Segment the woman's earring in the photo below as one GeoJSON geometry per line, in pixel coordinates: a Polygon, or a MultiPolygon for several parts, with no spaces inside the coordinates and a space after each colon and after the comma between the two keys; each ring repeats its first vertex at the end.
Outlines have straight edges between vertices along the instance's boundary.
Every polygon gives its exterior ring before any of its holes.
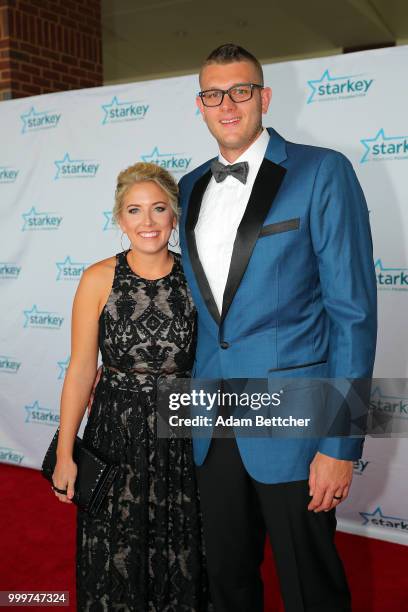
{"type": "Polygon", "coordinates": [[[122,231],[120,242],[121,242],[122,251],[129,250],[131,245],[131,243],[129,240],[129,245],[128,249],[125,249],[123,245],[123,238],[126,234],[122,231]]]}
{"type": "Polygon", "coordinates": [[[179,245],[179,236],[177,227],[174,227],[172,233],[176,236],[175,239],[175,244],[171,244],[170,239],[168,243],[170,247],[175,247],[179,245]]]}

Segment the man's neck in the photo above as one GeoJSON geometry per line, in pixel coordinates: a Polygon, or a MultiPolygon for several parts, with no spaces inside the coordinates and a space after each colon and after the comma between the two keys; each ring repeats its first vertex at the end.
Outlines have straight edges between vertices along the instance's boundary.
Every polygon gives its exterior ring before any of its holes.
{"type": "Polygon", "coordinates": [[[236,149],[225,148],[220,145],[220,153],[224,159],[225,159],[231,164],[235,162],[243,153],[249,149],[252,145],[259,137],[262,133],[264,128],[261,126],[259,131],[257,133],[254,138],[243,147],[236,149]]]}

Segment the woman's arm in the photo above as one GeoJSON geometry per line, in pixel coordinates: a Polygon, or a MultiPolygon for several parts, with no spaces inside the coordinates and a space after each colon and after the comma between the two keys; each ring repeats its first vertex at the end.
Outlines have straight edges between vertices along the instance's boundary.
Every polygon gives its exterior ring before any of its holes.
{"type": "Polygon", "coordinates": [[[106,300],[110,290],[113,272],[110,260],[106,260],[88,268],[83,274],[74,299],[72,314],[71,337],[71,356],[62,391],[60,413],[60,429],[57,450],[57,462],[53,477],[54,486],[63,490],[67,489],[67,495],[56,493],[57,497],[62,501],[69,502],[74,493],[74,485],[77,469],[72,457],[74,441],[83,418],[95,377],[98,357],[98,323],[100,310],[106,300]]]}

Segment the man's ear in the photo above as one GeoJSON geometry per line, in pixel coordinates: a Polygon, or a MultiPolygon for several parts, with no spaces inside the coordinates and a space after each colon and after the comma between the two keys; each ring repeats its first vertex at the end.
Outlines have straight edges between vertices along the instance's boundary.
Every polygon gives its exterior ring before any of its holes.
{"type": "Polygon", "coordinates": [[[270,87],[266,87],[261,90],[261,93],[262,114],[266,114],[268,111],[269,106],[272,98],[272,90],[270,87]]]}
{"type": "Polygon", "coordinates": [[[204,107],[204,106],[200,97],[200,96],[197,95],[196,98],[196,105],[200,112],[205,122],[204,107]]]}

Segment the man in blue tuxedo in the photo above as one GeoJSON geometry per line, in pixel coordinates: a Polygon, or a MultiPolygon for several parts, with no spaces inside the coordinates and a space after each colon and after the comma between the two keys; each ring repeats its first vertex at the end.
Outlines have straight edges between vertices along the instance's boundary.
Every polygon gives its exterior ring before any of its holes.
{"type": "MultiPolygon", "coordinates": [[[[219,159],[210,160],[180,180],[181,209],[180,234],[184,268],[198,311],[198,340],[194,377],[204,379],[296,377],[369,378],[372,374],[376,341],[376,289],[368,211],[360,185],[348,160],[336,151],[286,142],[274,129],[262,129],[262,115],[268,111],[272,91],[264,85],[262,69],[257,59],[244,49],[228,43],[211,52],[201,70],[197,104],[208,127],[219,145],[219,159]]],[[[266,531],[271,539],[286,612],[329,612],[350,610],[350,595],[341,562],[334,545],[335,507],[347,497],[352,477],[352,461],[361,457],[363,440],[353,438],[289,439],[238,437],[226,439],[194,439],[194,451],[201,497],[210,584],[216,612],[259,612],[264,608],[260,570],[266,531]]]]}

